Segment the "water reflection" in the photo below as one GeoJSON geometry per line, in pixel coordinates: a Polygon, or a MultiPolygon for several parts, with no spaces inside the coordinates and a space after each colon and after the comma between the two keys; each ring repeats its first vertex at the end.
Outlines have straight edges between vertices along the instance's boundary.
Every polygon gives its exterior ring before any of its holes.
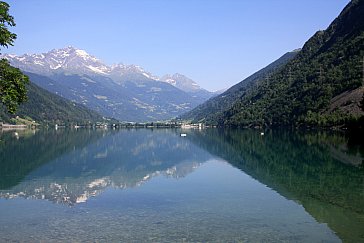
{"type": "Polygon", "coordinates": [[[354,241],[364,241],[364,171],[363,164],[364,152],[362,144],[349,144],[351,137],[347,137],[342,134],[326,132],[313,132],[309,133],[280,131],[271,131],[262,136],[259,132],[250,130],[221,130],[211,129],[189,134],[188,138],[196,144],[213,154],[223,158],[230,163],[276,191],[287,198],[302,204],[307,211],[320,222],[327,223],[343,240],[354,241]]]}
{"type": "Polygon", "coordinates": [[[10,188],[16,185],[23,180],[26,176],[37,168],[45,164],[46,164],[64,154],[81,148],[105,135],[105,131],[97,130],[98,131],[76,130],[63,130],[59,131],[53,130],[42,130],[38,131],[32,130],[17,131],[17,137],[13,131],[3,132],[0,133],[0,159],[1,163],[0,178],[0,190],[10,188]]]}
{"type": "MultiPolygon", "coordinates": [[[[158,227],[153,220],[157,218],[159,223],[168,220],[170,236],[169,240],[182,239],[180,227],[185,224],[195,225],[195,237],[191,241],[206,241],[206,234],[216,240],[232,240],[253,239],[260,234],[263,241],[267,237],[274,237],[278,240],[311,239],[334,239],[323,227],[326,223],[342,240],[356,242],[364,240],[364,187],[363,146],[340,134],[321,132],[310,133],[281,131],[270,131],[261,136],[260,132],[249,130],[188,130],[185,139],[179,136],[180,131],[171,129],[143,130],[60,130],[18,133],[18,139],[11,133],[0,133],[0,197],[8,199],[19,198],[38,199],[68,206],[82,205],[92,197],[99,195],[109,189],[115,191],[103,199],[98,211],[94,209],[94,215],[84,213],[80,208],[72,207],[78,218],[73,223],[74,227],[83,223],[93,222],[106,215],[105,223],[115,219],[120,225],[104,235],[117,236],[121,228],[130,226],[130,237],[143,236],[134,233],[142,224],[144,228],[152,227],[154,231],[145,231],[144,235],[159,231],[164,236],[168,226],[158,227]],[[126,201],[120,198],[118,192],[130,188],[136,188],[156,177],[158,182],[141,194],[132,190],[123,195],[126,201]],[[201,166],[205,167],[191,179],[176,184],[165,182],[158,176],[184,178],[201,166]],[[215,158],[221,158],[243,172],[237,173],[228,166],[217,164],[202,166],[215,158]],[[321,224],[314,224],[296,205],[300,205],[321,224]],[[284,196],[284,200],[261,186],[261,182],[284,196]],[[283,204],[291,213],[281,212],[283,204]],[[251,234],[236,235],[244,229],[251,234]],[[244,172],[260,182],[244,177],[244,172]],[[210,227],[216,227],[216,235],[210,232],[210,227]],[[123,217],[124,221],[118,221],[118,217],[123,217]],[[277,211],[268,209],[273,206],[277,211]],[[119,204],[111,203],[114,199],[119,204]]],[[[68,226],[68,231],[79,232],[71,227],[68,216],[52,207],[44,207],[45,217],[52,213],[59,214],[50,224],[68,226]]],[[[11,222],[13,215],[3,216],[4,222],[11,222]]],[[[32,222],[35,215],[28,215],[29,210],[24,209],[32,222]]],[[[10,232],[0,227],[0,232],[10,232]]],[[[33,230],[30,226],[24,232],[33,230]]],[[[137,238],[124,238],[132,241],[137,238]]],[[[14,227],[19,224],[14,220],[14,227]]]]}
{"type": "Polygon", "coordinates": [[[1,186],[0,197],[7,198],[14,198],[18,197],[50,200],[54,202],[70,205],[83,202],[92,196],[97,195],[108,187],[124,189],[141,185],[145,181],[161,174],[177,178],[182,177],[194,170],[200,164],[212,157],[208,153],[168,130],[124,130],[118,131],[96,130],[81,130],[76,131],[64,130],[40,131],[32,137],[23,137],[20,141],[9,138],[10,134],[5,134],[3,147],[0,152],[3,159],[1,174],[1,186]]]}

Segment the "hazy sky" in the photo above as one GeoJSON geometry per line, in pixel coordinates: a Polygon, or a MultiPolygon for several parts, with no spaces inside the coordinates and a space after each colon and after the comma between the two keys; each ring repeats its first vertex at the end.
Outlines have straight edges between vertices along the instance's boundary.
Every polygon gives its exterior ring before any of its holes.
{"type": "Polygon", "coordinates": [[[191,78],[208,90],[216,90],[229,87],[270,63],[288,51],[301,47],[307,39],[320,29],[325,29],[350,0],[218,0],[96,0],[7,0],[11,7],[11,12],[18,26],[12,29],[18,36],[14,46],[2,52],[18,54],[47,52],[52,49],[71,45],[84,50],[108,64],[117,63],[138,64],[148,71],[160,76],[169,73],[181,73],[191,78]]]}

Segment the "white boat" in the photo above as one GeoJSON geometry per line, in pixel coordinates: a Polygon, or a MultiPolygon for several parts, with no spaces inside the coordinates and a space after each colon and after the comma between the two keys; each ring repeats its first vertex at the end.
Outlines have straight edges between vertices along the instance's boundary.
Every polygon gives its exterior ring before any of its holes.
{"type": "Polygon", "coordinates": [[[186,137],[188,135],[185,133],[180,133],[181,138],[182,137],[186,137]]]}

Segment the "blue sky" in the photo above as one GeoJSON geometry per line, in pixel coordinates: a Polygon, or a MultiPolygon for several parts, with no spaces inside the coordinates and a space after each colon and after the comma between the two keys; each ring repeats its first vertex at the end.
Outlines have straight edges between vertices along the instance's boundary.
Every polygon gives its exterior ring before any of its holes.
{"type": "Polygon", "coordinates": [[[11,7],[10,12],[15,18],[17,26],[11,30],[19,36],[14,46],[2,52],[18,54],[47,52],[52,49],[71,45],[84,50],[108,64],[119,63],[136,64],[159,76],[169,73],[181,73],[191,78],[208,90],[216,90],[226,88],[240,81],[278,58],[286,52],[300,47],[318,30],[325,29],[350,0],[307,0],[303,1],[289,0],[121,0],[91,0],[8,0],[11,7]]]}

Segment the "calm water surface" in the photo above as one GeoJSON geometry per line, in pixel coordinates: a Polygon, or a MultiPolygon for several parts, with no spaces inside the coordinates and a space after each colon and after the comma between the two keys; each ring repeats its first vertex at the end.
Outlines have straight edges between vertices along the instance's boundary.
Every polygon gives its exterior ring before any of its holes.
{"type": "Polygon", "coordinates": [[[340,134],[320,133],[297,133],[282,131],[270,131],[261,136],[259,131],[243,130],[186,130],[187,137],[180,137],[180,130],[91,130],[48,130],[20,132],[18,138],[11,132],[0,133],[0,241],[50,242],[57,241],[142,242],[358,242],[364,242],[364,189],[363,146],[340,134]]]}

